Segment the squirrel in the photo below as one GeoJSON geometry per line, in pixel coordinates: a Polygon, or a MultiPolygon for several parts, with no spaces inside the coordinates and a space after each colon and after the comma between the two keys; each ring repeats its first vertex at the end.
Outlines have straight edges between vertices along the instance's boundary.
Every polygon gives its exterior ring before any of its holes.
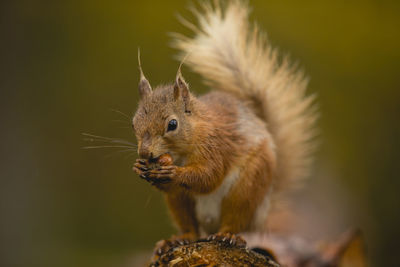
{"type": "Polygon", "coordinates": [[[195,11],[199,26],[182,19],[182,23],[194,31],[195,36],[191,38],[178,34],[174,35],[173,45],[181,51],[180,58],[195,72],[199,74],[212,91],[201,96],[196,96],[192,93],[179,68],[174,83],[153,89],[143,73],[139,59],[140,80],[138,85],[140,100],[133,121],[133,128],[137,138],[139,158],[133,168],[136,173],[164,192],[168,208],[181,233],[160,245],[159,254],[175,240],[192,240],[209,236],[240,243],[239,233],[264,230],[271,201],[297,184],[308,174],[314,148],[315,124],[318,114],[314,102],[315,96],[306,94],[307,80],[302,72],[293,67],[286,58],[281,59],[257,27],[249,23],[249,6],[245,1],[234,0],[226,2],[202,3],[202,11],[195,11]],[[172,164],[149,169],[147,161],[155,161],[165,154],[172,156],[172,164]]]}

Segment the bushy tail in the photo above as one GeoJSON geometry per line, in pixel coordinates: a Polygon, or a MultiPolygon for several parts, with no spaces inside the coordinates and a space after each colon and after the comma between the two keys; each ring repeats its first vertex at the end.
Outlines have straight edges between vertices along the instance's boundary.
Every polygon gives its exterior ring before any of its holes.
{"type": "Polygon", "coordinates": [[[276,192],[287,191],[288,187],[295,185],[307,175],[311,161],[311,155],[314,148],[312,140],[315,134],[316,109],[313,104],[314,97],[305,95],[307,82],[302,72],[298,72],[286,59],[280,59],[275,50],[271,48],[264,35],[260,33],[257,27],[250,24],[248,20],[249,9],[246,2],[238,0],[233,0],[228,2],[214,1],[214,5],[208,2],[201,4],[202,11],[192,9],[198,20],[198,27],[184,20],[181,21],[195,33],[194,37],[190,38],[177,34],[174,39],[174,46],[182,51],[181,56],[188,55],[185,62],[196,72],[200,74],[211,87],[232,93],[249,103],[258,115],[267,122],[268,128],[274,139],[277,150],[278,175],[274,190],[276,192]]]}

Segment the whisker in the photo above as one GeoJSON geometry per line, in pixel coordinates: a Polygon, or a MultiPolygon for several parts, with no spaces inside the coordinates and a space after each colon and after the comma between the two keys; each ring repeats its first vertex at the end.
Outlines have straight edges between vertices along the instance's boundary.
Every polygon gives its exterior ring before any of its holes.
{"type": "Polygon", "coordinates": [[[109,158],[118,154],[127,153],[124,159],[135,157],[137,151],[138,145],[135,144],[123,139],[107,137],[86,133],[82,133],[84,141],[94,143],[93,145],[88,145],[81,148],[84,149],[115,149],[118,151],[113,151],[104,156],[104,158],[109,158]]]}
{"type": "Polygon", "coordinates": [[[105,148],[129,148],[133,149],[136,147],[128,146],[115,146],[107,145],[104,145],[100,146],[86,146],[81,148],[84,149],[90,149],[105,148]]]}
{"type": "Polygon", "coordinates": [[[132,129],[132,127],[124,126],[121,126],[117,128],[121,129],[132,129]]]}
{"type": "Polygon", "coordinates": [[[132,152],[134,150],[130,149],[124,149],[126,150],[115,151],[105,156],[104,158],[109,158],[113,156],[117,156],[115,155],[120,154],[128,152],[132,152]]]}
{"type": "Polygon", "coordinates": [[[131,118],[126,114],[121,111],[111,108],[110,109],[110,110],[121,115],[125,117],[129,120],[131,120],[131,118]]]}
{"type": "Polygon", "coordinates": [[[135,148],[137,148],[137,145],[136,145],[132,143],[121,140],[115,140],[111,141],[105,140],[98,140],[86,138],[85,138],[82,140],[89,142],[105,142],[118,144],[125,145],[135,148]]]}
{"type": "Polygon", "coordinates": [[[105,142],[123,144],[132,146],[137,147],[137,145],[128,141],[121,139],[106,137],[94,135],[86,133],[82,133],[83,136],[90,137],[83,140],[91,142],[97,141],[98,142],[105,142]]]}
{"type": "Polygon", "coordinates": [[[82,133],[82,135],[89,137],[97,138],[101,139],[110,140],[114,140],[114,138],[99,136],[91,134],[86,133],[82,133]]]}
{"type": "Polygon", "coordinates": [[[131,123],[126,121],[120,120],[111,120],[114,122],[122,123],[131,125],[131,123]]]}
{"type": "Polygon", "coordinates": [[[153,195],[150,193],[148,196],[144,206],[144,208],[147,208],[150,202],[150,200],[151,200],[153,195]]]}

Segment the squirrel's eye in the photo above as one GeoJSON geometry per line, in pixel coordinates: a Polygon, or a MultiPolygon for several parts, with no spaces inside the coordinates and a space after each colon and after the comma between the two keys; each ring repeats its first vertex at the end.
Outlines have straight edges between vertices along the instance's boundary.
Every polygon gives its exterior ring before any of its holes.
{"type": "Polygon", "coordinates": [[[169,121],[168,125],[167,132],[175,130],[177,128],[177,124],[178,124],[176,120],[175,119],[171,119],[173,120],[169,121]]]}

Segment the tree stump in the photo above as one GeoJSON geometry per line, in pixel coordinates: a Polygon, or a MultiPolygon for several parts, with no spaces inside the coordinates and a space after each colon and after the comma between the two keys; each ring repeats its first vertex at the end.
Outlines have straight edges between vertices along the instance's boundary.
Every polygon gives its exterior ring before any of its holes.
{"type": "Polygon", "coordinates": [[[364,267],[368,266],[364,242],[360,231],[353,230],[342,234],[337,240],[317,245],[295,236],[283,236],[272,234],[259,234],[261,233],[245,234],[242,236],[247,242],[248,247],[220,240],[199,240],[193,243],[182,245],[178,243],[172,248],[155,259],[149,266],[154,267],[158,266],[181,267],[193,267],[222,266],[226,267],[235,266],[274,267],[278,266],[297,267],[364,267]]]}
{"type": "Polygon", "coordinates": [[[185,245],[180,245],[162,255],[156,260],[149,265],[152,267],[160,266],[161,267],[165,266],[174,267],[194,267],[221,266],[232,267],[236,266],[273,267],[281,266],[275,262],[267,255],[263,255],[243,246],[231,245],[221,241],[214,241],[200,240],[193,243],[185,245]]]}

